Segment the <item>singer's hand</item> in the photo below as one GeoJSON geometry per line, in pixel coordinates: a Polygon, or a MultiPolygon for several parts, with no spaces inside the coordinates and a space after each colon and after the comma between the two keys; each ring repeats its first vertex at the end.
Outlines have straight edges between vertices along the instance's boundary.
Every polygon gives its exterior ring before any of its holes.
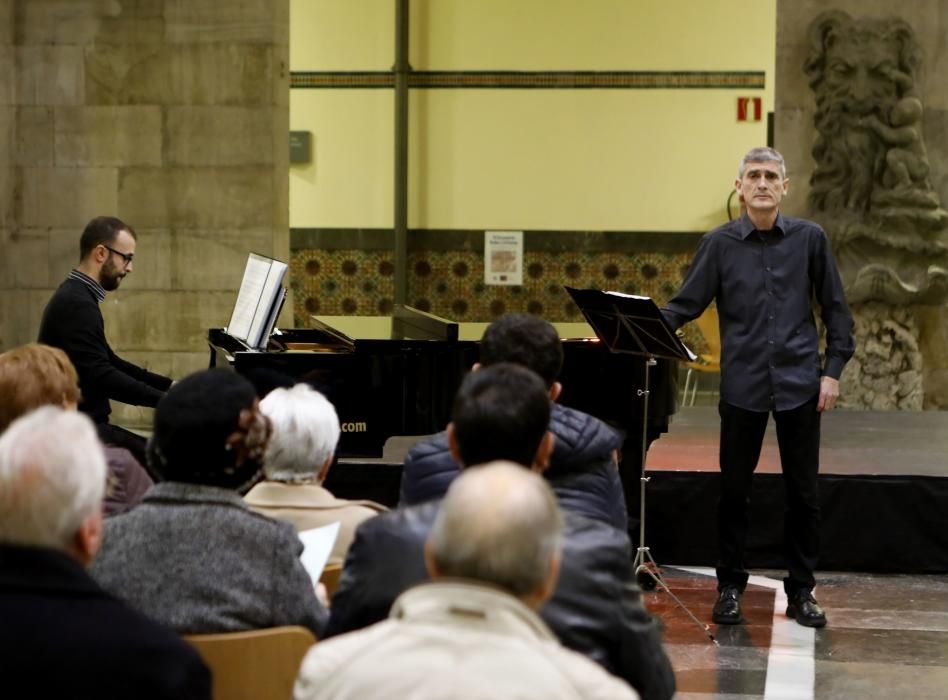
{"type": "Polygon", "coordinates": [[[824,375],[821,379],[820,393],[817,408],[819,412],[829,411],[833,409],[839,396],[839,381],[824,375]]]}

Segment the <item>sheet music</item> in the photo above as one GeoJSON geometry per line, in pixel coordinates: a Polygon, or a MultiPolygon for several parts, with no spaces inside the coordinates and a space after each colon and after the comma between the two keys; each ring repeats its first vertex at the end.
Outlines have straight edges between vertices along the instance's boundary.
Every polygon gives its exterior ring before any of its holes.
{"type": "Polygon", "coordinates": [[[629,294],[617,291],[610,291],[612,290],[603,292],[606,294],[626,298],[642,300],[649,300],[650,297],[629,294]]]}
{"type": "Polygon", "coordinates": [[[266,278],[261,288],[258,305],[248,332],[247,343],[253,347],[258,348],[266,343],[266,338],[261,337],[267,330],[267,324],[270,319],[274,305],[279,303],[279,296],[282,289],[282,282],[287,268],[286,264],[276,260],[270,260],[266,278]]]}
{"type": "Polygon", "coordinates": [[[277,321],[286,299],[287,291],[282,285],[278,290],[276,300],[271,306],[269,315],[262,329],[261,341],[258,346],[260,349],[264,349],[271,335],[279,335],[283,334],[276,327],[277,321]]]}
{"type": "Polygon", "coordinates": [[[250,332],[259,301],[270,271],[270,260],[255,254],[249,254],[242,281],[231,319],[226,329],[229,334],[236,338],[246,341],[250,332]]]}
{"type": "Polygon", "coordinates": [[[341,522],[335,522],[328,525],[299,532],[299,537],[304,545],[304,550],[300,557],[301,562],[314,583],[318,582],[329,558],[338,535],[341,522]]]}
{"type": "Polygon", "coordinates": [[[594,289],[575,289],[567,286],[566,289],[598,336],[613,352],[629,352],[652,356],[694,360],[697,356],[681,340],[666,322],[659,309],[650,297],[633,295],[615,291],[605,291],[594,289]]]}

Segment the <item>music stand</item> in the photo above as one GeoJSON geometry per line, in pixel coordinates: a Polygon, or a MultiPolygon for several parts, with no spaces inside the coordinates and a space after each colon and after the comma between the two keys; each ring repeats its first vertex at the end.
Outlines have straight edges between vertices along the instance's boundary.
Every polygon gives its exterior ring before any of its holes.
{"type": "Polygon", "coordinates": [[[640,492],[640,539],[633,565],[638,581],[652,580],[653,584],[668,593],[679,607],[702,629],[712,642],[717,643],[710,631],[709,625],[702,623],[671,590],[665,581],[645,542],[645,507],[646,485],[650,478],[646,476],[648,402],[650,389],[650,369],[657,364],[657,358],[684,360],[694,360],[695,356],[681,341],[668,324],[651,298],[595,289],[578,289],[565,287],[600,340],[613,352],[645,357],[644,388],[636,391],[643,399],[640,492]]]}

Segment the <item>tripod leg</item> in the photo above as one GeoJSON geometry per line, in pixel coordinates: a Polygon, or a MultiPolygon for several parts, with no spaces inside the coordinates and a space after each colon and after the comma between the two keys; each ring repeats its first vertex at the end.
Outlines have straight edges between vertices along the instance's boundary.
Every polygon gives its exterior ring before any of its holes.
{"type": "Polygon", "coordinates": [[[719,644],[710,631],[710,626],[701,622],[670,588],[662,575],[658,566],[652,557],[647,547],[639,547],[637,553],[635,561],[637,565],[635,569],[636,576],[640,583],[643,578],[651,579],[651,587],[647,588],[642,584],[643,590],[652,590],[657,587],[669,595],[680,609],[684,611],[697,626],[701,628],[710,641],[719,647],[719,644]]]}
{"type": "MultiPolygon", "coordinates": [[[[697,625],[701,627],[710,640],[716,645],[718,644],[711,633],[709,626],[700,622],[669,588],[662,577],[656,563],[645,545],[646,503],[646,485],[650,479],[646,474],[647,425],[650,387],[650,368],[658,363],[651,355],[645,361],[644,388],[636,393],[643,398],[642,428],[641,437],[640,516],[639,545],[633,564],[633,569],[643,590],[652,590],[657,586],[669,594],[680,608],[686,612],[697,625]]],[[[697,385],[697,374],[695,380],[695,389],[697,385]]]]}

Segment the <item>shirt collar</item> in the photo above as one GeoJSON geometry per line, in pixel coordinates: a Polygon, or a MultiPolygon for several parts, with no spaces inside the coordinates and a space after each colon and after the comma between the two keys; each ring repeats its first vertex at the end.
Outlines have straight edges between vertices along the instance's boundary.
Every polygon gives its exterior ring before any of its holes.
{"type": "Polygon", "coordinates": [[[146,493],[143,499],[143,503],[192,503],[233,505],[246,509],[247,507],[239,494],[235,490],[212,486],[170,481],[155,483],[146,493]]]}
{"type": "Polygon", "coordinates": [[[346,501],[339,501],[326,489],[316,483],[294,484],[272,481],[263,481],[256,484],[244,497],[244,501],[254,507],[296,507],[301,508],[342,507],[350,504],[346,501]]]}
{"type": "Polygon", "coordinates": [[[417,585],[401,594],[391,607],[390,618],[414,621],[428,621],[442,624],[446,621],[456,624],[475,624],[481,622],[495,629],[505,629],[507,633],[529,638],[551,640],[556,638],[539,615],[508,593],[488,584],[458,579],[443,579],[417,585]]]}
{"type": "Polygon", "coordinates": [[[95,280],[77,269],[73,269],[69,274],[69,278],[79,281],[86,285],[92,292],[99,303],[106,299],[106,290],[95,280]]]}
{"type": "MultiPolygon", "coordinates": [[[[755,226],[746,213],[744,213],[741,218],[739,224],[739,230],[740,236],[744,241],[752,233],[757,230],[755,226]]],[[[784,218],[778,209],[777,217],[776,217],[773,230],[777,231],[782,234],[786,233],[784,218]]]]}

